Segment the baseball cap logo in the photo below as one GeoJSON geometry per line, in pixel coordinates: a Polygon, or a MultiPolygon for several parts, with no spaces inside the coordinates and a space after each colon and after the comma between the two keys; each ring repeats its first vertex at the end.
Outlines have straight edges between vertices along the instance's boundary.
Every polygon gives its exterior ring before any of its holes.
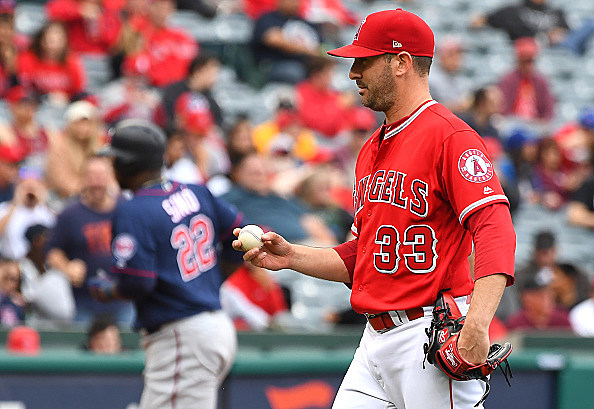
{"type": "Polygon", "coordinates": [[[392,44],[393,48],[402,48],[403,44],[395,40],[393,40],[392,44]]]}
{"type": "Polygon", "coordinates": [[[356,32],[354,37],[354,41],[355,41],[359,39],[359,35],[362,27],[365,22],[366,22],[366,18],[364,18],[360,24],[359,27],[356,32]]]}

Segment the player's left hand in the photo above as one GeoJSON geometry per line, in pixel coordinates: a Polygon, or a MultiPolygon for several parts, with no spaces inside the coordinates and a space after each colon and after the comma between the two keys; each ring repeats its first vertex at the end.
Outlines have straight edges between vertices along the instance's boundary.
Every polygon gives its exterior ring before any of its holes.
{"type": "Polygon", "coordinates": [[[479,365],[486,361],[489,352],[490,342],[488,334],[488,330],[473,329],[472,327],[466,325],[461,329],[458,341],[458,349],[462,358],[473,364],[479,365]]]}

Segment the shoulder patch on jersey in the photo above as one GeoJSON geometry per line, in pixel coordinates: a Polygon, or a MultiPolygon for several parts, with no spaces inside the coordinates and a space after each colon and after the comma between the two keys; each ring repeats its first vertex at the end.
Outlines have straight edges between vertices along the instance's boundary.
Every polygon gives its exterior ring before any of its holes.
{"type": "Polygon", "coordinates": [[[458,161],[458,167],[461,174],[466,180],[475,183],[481,183],[489,181],[494,175],[493,165],[489,159],[484,153],[477,149],[469,149],[462,153],[458,161]]]}
{"type": "Polygon", "coordinates": [[[113,241],[112,247],[112,251],[116,261],[117,266],[121,268],[125,267],[127,262],[135,255],[137,248],[137,244],[135,238],[131,235],[127,233],[122,233],[117,235],[113,241]]]}

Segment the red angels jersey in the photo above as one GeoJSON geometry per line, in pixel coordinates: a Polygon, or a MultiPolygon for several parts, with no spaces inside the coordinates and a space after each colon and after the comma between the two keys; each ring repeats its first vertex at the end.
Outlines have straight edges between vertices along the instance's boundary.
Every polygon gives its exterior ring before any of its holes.
{"type": "Polygon", "coordinates": [[[467,217],[479,209],[497,202],[508,203],[481,138],[476,132],[442,105],[430,100],[421,105],[412,115],[397,123],[380,127],[362,147],[357,160],[353,195],[355,214],[352,232],[358,238],[357,257],[352,280],[351,303],[356,312],[375,313],[392,310],[400,310],[433,304],[439,290],[449,288],[454,297],[471,294],[473,286],[468,260],[472,246],[471,234],[463,227],[467,217]]]}

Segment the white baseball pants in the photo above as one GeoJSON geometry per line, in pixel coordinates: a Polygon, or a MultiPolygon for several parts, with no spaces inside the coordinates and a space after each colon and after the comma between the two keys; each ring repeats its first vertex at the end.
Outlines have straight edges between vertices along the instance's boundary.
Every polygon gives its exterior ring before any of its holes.
{"type": "MultiPolygon", "coordinates": [[[[423,369],[424,350],[422,345],[429,341],[424,329],[430,326],[432,307],[424,307],[424,316],[413,321],[407,322],[385,333],[378,333],[368,323],[364,331],[359,347],[339,389],[333,405],[333,409],[473,409],[484,393],[485,387],[484,382],[477,380],[460,382],[451,380],[441,371],[426,361],[423,369]]],[[[469,306],[466,302],[466,297],[460,297],[455,300],[464,316],[467,312],[469,306]]],[[[478,409],[484,409],[481,404],[478,409]]]]}
{"type": "Polygon", "coordinates": [[[143,336],[141,341],[145,352],[144,386],[139,409],[187,409],[191,408],[216,409],[219,386],[231,368],[237,348],[236,332],[232,322],[223,311],[202,313],[164,325],[161,329],[153,334],[143,336]]]}

